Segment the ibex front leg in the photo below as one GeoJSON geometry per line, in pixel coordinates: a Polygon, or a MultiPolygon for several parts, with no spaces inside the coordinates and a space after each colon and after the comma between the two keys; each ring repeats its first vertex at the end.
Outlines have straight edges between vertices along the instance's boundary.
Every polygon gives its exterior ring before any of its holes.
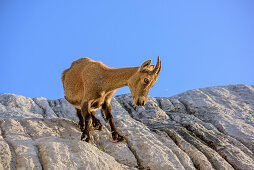
{"type": "Polygon", "coordinates": [[[102,123],[101,125],[100,120],[95,117],[95,111],[91,112],[92,119],[92,123],[93,127],[97,130],[100,130],[101,132],[102,128],[102,123]]]}
{"type": "Polygon", "coordinates": [[[90,140],[89,131],[90,125],[92,122],[92,118],[91,114],[89,110],[89,103],[87,102],[85,102],[82,107],[81,111],[82,115],[85,120],[85,127],[82,133],[81,140],[84,141],[89,142],[90,140]]]}
{"type": "Polygon", "coordinates": [[[125,141],[124,136],[120,135],[115,126],[113,117],[111,112],[112,108],[110,103],[106,102],[104,102],[103,106],[102,104],[102,109],[106,118],[107,122],[108,123],[109,123],[111,130],[113,140],[118,141],[124,142],[125,141]]]}

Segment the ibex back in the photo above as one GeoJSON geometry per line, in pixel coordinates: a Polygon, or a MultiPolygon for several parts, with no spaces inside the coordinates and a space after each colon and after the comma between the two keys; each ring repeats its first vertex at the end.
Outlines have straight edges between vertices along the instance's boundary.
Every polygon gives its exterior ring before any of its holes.
{"type": "Polygon", "coordinates": [[[70,68],[65,70],[62,74],[62,79],[66,100],[72,104],[76,108],[76,112],[79,119],[79,126],[82,132],[81,140],[90,141],[89,132],[90,123],[97,129],[101,131],[102,126],[99,120],[95,116],[95,111],[101,108],[108,123],[110,124],[113,140],[118,141],[123,141],[125,140],[123,135],[119,134],[114,124],[114,121],[111,112],[112,108],[110,103],[113,95],[118,88],[125,86],[129,87],[135,104],[139,106],[145,105],[149,91],[156,81],[161,69],[161,62],[158,56],[156,67],[155,65],[151,65],[151,60],[147,60],[139,67],[110,68],[101,62],[98,62],[88,58],[81,58],[73,62],[70,68]]]}

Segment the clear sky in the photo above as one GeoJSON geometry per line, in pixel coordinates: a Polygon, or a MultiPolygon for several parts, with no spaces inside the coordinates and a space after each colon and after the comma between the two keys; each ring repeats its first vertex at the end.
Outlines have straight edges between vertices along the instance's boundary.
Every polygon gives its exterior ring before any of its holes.
{"type": "MultiPolygon", "coordinates": [[[[71,62],[81,57],[88,57],[102,62],[111,67],[140,66],[145,60],[152,59],[155,64],[158,55],[162,58],[162,70],[157,82],[150,91],[149,96],[163,96],[168,97],[192,89],[211,86],[235,84],[254,84],[254,0],[212,0],[208,1],[200,0],[107,0],[90,1],[84,0],[67,1],[63,0],[0,0],[0,93],[13,93],[31,97],[43,96],[49,99],[56,99],[64,96],[61,78],[62,71],[70,66],[71,62]]],[[[116,94],[129,93],[128,86],[118,90],[116,94]]]]}

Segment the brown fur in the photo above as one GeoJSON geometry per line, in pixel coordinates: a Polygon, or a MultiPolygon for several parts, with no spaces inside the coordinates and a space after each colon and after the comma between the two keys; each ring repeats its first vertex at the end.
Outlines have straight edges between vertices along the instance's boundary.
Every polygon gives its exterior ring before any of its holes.
{"type": "Polygon", "coordinates": [[[110,103],[113,95],[118,88],[125,86],[129,86],[131,92],[134,100],[135,104],[140,105],[144,105],[146,102],[149,90],[153,86],[157,79],[161,67],[161,63],[158,56],[157,64],[155,68],[151,63],[151,59],[145,62],[139,67],[114,68],[110,68],[101,62],[98,62],[88,58],[81,58],[73,62],[70,68],[63,71],[61,79],[63,83],[65,95],[66,100],[72,104],[77,110],[81,110],[82,115],[86,122],[85,129],[83,129],[83,137],[89,142],[89,130],[90,120],[96,120],[93,113],[103,105],[104,106],[102,109],[104,113],[108,115],[106,119],[110,124],[112,132],[112,135],[116,135],[117,140],[123,136],[118,134],[114,124],[113,118],[111,114],[111,107],[110,103]]]}

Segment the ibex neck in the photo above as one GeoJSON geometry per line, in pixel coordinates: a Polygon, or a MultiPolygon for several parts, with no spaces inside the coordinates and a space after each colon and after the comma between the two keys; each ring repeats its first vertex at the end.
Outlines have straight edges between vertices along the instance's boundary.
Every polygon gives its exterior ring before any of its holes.
{"type": "Polygon", "coordinates": [[[139,67],[128,67],[124,68],[111,68],[108,70],[107,70],[105,78],[108,79],[104,81],[104,86],[108,92],[109,91],[114,90],[128,85],[128,81],[130,77],[136,73],[138,71],[139,67]]]}

